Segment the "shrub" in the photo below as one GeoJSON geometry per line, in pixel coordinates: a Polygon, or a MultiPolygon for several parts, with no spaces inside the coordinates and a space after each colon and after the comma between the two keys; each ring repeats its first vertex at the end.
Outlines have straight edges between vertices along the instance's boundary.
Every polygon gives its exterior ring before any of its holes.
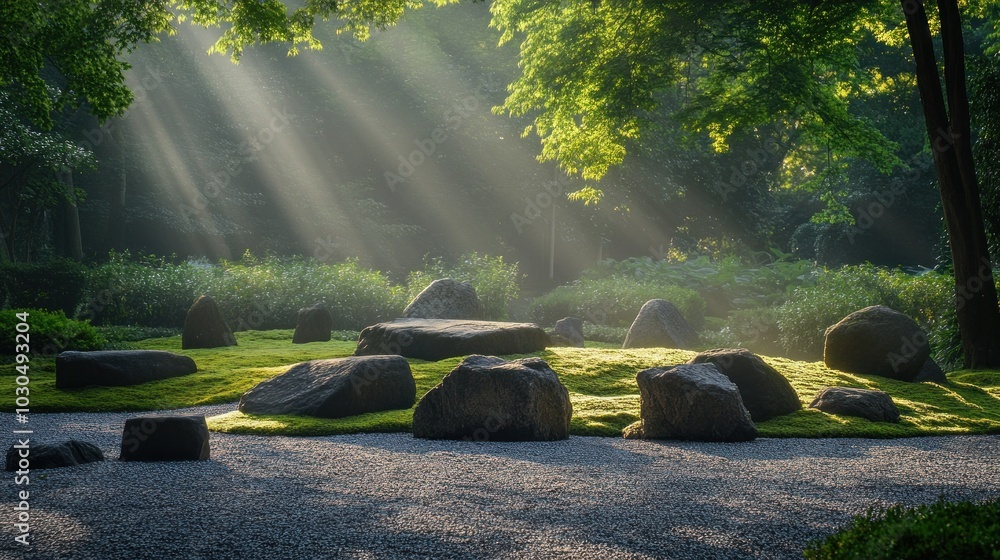
{"type": "Polygon", "coordinates": [[[503,320],[508,318],[508,304],[519,297],[521,277],[517,263],[510,264],[505,263],[502,256],[492,257],[474,252],[463,255],[455,265],[449,267],[441,258],[429,259],[422,270],[410,272],[407,281],[407,294],[410,300],[415,297],[434,280],[446,278],[469,283],[475,288],[482,307],[484,319],[503,320]]]}
{"type": "Polygon", "coordinates": [[[147,257],[134,260],[129,253],[111,253],[109,261],[90,269],[88,276],[86,297],[78,315],[96,325],[131,325],[153,327],[182,327],[188,308],[196,297],[207,290],[213,277],[222,272],[205,261],[191,261],[174,264],[163,258],[147,257]]]}
{"type": "Polygon", "coordinates": [[[737,310],[732,312],[722,328],[715,332],[705,333],[702,341],[711,347],[743,347],[760,354],[779,356],[787,353],[781,342],[779,323],[780,311],[778,307],[761,307],[761,308],[737,310]]]}
{"type": "Polygon", "coordinates": [[[642,281],[630,278],[612,276],[604,278],[584,278],[570,285],[558,287],[551,292],[535,299],[530,306],[529,314],[534,321],[543,326],[554,325],[557,320],[569,316],[579,317],[593,324],[620,327],[629,327],[643,304],[650,299],[663,299],[674,303],[696,330],[704,325],[704,302],[695,290],[654,282],[642,281]]]}
{"type": "Polygon", "coordinates": [[[17,344],[23,343],[16,340],[17,326],[21,321],[16,315],[20,313],[28,313],[27,323],[30,327],[28,334],[28,345],[32,354],[53,355],[65,350],[77,350],[81,351],[100,350],[104,345],[106,340],[89,323],[67,318],[62,311],[51,312],[37,309],[0,310],[0,354],[14,355],[17,344]]]}
{"type": "Polygon", "coordinates": [[[763,253],[756,256],[754,260],[741,259],[735,256],[714,260],[706,256],[701,256],[681,262],[659,261],[646,257],[626,259],[622,261],[604,260],[595,268],[584,273],[588,278],[624,277],[649,282],[682,287],[698,291],[709,305],[710,315],[725,316],[730,307],[741,308],[750,308],[780,303],[788,289],[811,283],[821,271],[812,261],[791,259],[791,255],[773,249],[771,253],[763,253]]]}
{"type": "Polygon", "coordinates": [[[585,322],[583,330],[585,340],[602,342],[620,345],[623,344],[628,332],[628,328],[622,327],[614,327],[599,325],[595,325],[589,322],[585,322]]]}
{"type": "Polygon", "coordinates": [[[1000,499],[981,503],[959,502],[948,503],[942,499],[933,504],[909,508],[897,505],[882,512],[869,511],[863,515],[855,517],[847,528],[823,540],[811,542],[804,551],[805,558],[819,560],[862,559],[922,559],[926,558],[963,560],[969,558],[1000,559],[1000,499]]]}
{"type": "Polygon", "coordinates": [[[74,261],[65,258],[39,263],[4,263],[0,269],[4,291],[9,295],[11,308],[26,308],[43,309],[51,311],[61,311],[67,315],[73,315],[81,299],[84,290],[86,275],[84,266],[74,261]]]}
{"type": "Polygon", "coordinates": [[[798,287],[777,312],[781,343],[789,353],[817,357],[822,355],[825,330],[848,314],[871,305],[885,305],[913,318],[928,334],[935,357],[944,366],[954,363],[950,356],[954,353],[947,346],[955,315],[952,281],[949,276],[933,272],[911,275],[899,270],[887,270],[868,265],[844,267],[823,273],[814,286],[798,287]]]}
{"type": "Polygon", "coordinates": [[[182,326],[188,309],[198,295],[207,294],[216,300],[224,316],[234,330],[289,328],[295,327],[298,309],[320,302],[330,307],[334,318],[334,328],[355,329],[398,316],[405,304],[405,291],[392,285],[382,273],[362,268],[354,261],[329,264],[301,258],[282,259],[275,257],[258,259],[247,253],[240,261],[221,261],[217,266],[199,259],[175,264],[162,259],[147,258],[136,261],[126,254],[113,254],[109,262],[91,269],[87,302],[81,310],[81,317],[92,319],[95,324],[177,328],[182,326]]]}
{"type": "Polygon", "coordinates": [[[406,294],[402,287],[395,286],[380,272],[363,268],[354,260],[330,264],[300,258],[284,259],[269,257],[259,262],[247,254],[241,262],[223,262],[220,266],[222,273],[215,276],[206,292],[216,300],[233,330],[289,328],[295,327],[298,309],[321,302],[328,306],[332,312],[334,329],[359,329],[372,324],[400,316],[406,302],[406,294]]]}

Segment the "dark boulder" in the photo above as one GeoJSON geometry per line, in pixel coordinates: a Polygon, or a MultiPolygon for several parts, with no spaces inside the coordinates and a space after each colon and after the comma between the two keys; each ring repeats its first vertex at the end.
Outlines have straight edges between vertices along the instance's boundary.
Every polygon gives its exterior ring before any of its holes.
{"type": "Polygon", "coordinates": [[[407,357],[433,361],[454,357],[475,354],[501,355],[522,354],[544,350],[549,339],[543,329],[533,324],[462,320],[424,319],[398,319],[388,323],[382,323],[367,327],[361,332],[355,355],[374,355],[395,354],[407,357]]]}
{"type": "Polygon", "coordinates": [[[810,407],[830,414],[865,418],[873,422],[887,422],[894,423],[899,422],[900,414],[890,395],[882,391],[842,387],[823,388],[810,407]]]}
{"type": "Polygon", "coordinates": [[[733,349],[714,349],[700,353],[690,360],[689,364],[712,363],[724,375],[738,387],[744,405],[750,413],[754,422],[761,422],[776,416],[789,414],[801,409],[801,403],[797,394],[787,379],[758,356],[746,349],[737,348],[733,349]]]}
{"type": "Polygon", "coordinates": [[[330,341],[333,323],[333,319],[329,309],[323,303],[317,303],[312,306],[300,309],[297,316],[297,320],[292,342],[297,344],[313,342],[323,342],[330,341]]]}
{"type": "Polygon", "coordinates": [[[510,361],[490,356],[473,355],[464,360],[420,400],[413,415],[413,437],[433,439],[466,439],[480,441],[548,441],[568,438],[572,408],[567,390],[545,361],[539,358],[528,358],[510,361]]]}
{"type": "Polygon", "coordinates": [[[554,329],[554,333],[562,337],[569,342],[571,346],[578,347],[585,347],[585,342],[583,332],[583,320],[575,317],[567,317],[557,321],[554,329]]]}
{"type": "Polygon", "coordinates": [[[712,364],[687,364],[669,368],[653,368],[640,371],[636,378],[640,393],[640,422],[625,429],[624,436],[633,438],[733,442],[753,440],[757,435],[757,429],[742,401],[738,388],[712,364]]]}
{"type": "Polygon", "coordinates": [[[654,299],[646,302],[639,311],[627,334],[622,348],[646,348],[657,347],[689,349],[698,342],[698,335],[674,304],[660,299],[654,299]]]}
{"type": "Polygon", "coordinates": [[[103,461],[104,457],[101,449],[92,443],[75,440],[68,440],[63,442],[53,443],[45,443],[27,442],[27,446],[22,446],[18,443],[13,444],[6,452],[6,471],[14,472],[22,468],[20,461],[26,459],[28,470],[68,467],[92,462],[103,461]]]}
{"type": "Polygon", "coordinates": [[[876,375],[909,382],[914,381],[930,354],[927,337],[914,320],[899,312],[884,306],[871,306],[850,314],[836,324],[827,329],[824,350],[824,362],[830,368],[852,373],[876,375]]]}
{"type": "Polygon", "coordinates": [[[943,384],[948,383],[948,380],[944,371],[930,356],[925,362],[920,371],[914,379],[914,382],[929,382],[943,384]]]}
{"type": "Polygon", "coordinates": [[[167,461],[208,460],[210,456],[209,435],[205,416],[147,416],[127,419],[123,431],[120,461],[167,461]]]}
{"type": "Polygon", "coordinates": [[[238,407],[241,412],[252,414],[283,414],[338,418],[385,410],[410,408],[416,400],[416,385],[406,358],[394,356],[355,357],[310,361],[294,365],[283,374],[259,384],[242,396],[238,407]]]}
{"type": "Polygon", "coordinates": [[[466,282],[459,282],[448,278],[433,281],[404,308],[403,318],[446,319],[479,319],[481,315],[481,305],[474,287],[466,282]]]}
{"type": "Polygon", "coordinates": [[[182,337],[182,349],[213,348],[238,345],[230,328],[224,319],[214,299],[205,295],[198,297],[189,309],[186,315],[182,337]]]}
{"type": "Polygon", "coordinates": [[[196,363],[189,357],[158,350],[113,350],[88,352],[66,351],[56,355],[56,387],[62,389],[92,386],[128,386],[163,379],[191,374],[197,371],[196,363]]]}

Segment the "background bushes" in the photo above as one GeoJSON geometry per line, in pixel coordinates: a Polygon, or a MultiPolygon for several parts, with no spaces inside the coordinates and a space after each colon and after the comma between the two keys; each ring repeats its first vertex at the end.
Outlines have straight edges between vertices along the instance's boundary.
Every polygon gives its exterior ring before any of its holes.
{"type": "MultiPolygon", "coordinates": [[[[824,269],[776,251],[749,259],[696,257],[683,262],[655,261],[649,258],[603,261],[579,280],[523,303],[517,316],[548,328],[567,315],[585,319],[588,339],[618,343],[644,302],[658,297],[673,302],[700,333],[705,344],[715,346],[743,346],[759,353],[805,359],[821,358],[825,329],[853,311],[871,305],[886,305],[914,318],[928,334],[934,357],[946,370],[962,363],[951,275],[930,271],[909,272],[866,265],[824,269]]],[[[354,330],[400,316],[408,301],[435,279],[448,277],[475,285],[487,319],[508,320],[511,303],[518,299],[521,276],[517,264],[506,263],[503,258],[471,253],[452,263],[430,258],[420,270],[409,273],[404,285],[394,284],[385,274],[362,267],[355,261],[324,263],[311,259],[243,256],[239,261],[178,260],[113,253],[106,262],[88,268],[68,260],[38,264],[3,264],[0,294],[7,290],[11,307],[58,310],[101,327],[118,326],[171,329],[181,328],[188,308],[200,293],[214,297],[233,330],[293,328],[298,309],[321,301],[332,309],[335,329],[354,330]]]]}
{"type": "Polygon", "coordinates": [[[112,253],[108,262],[89,269],[86,294],[78,314],[80,318],[89,320],[96,325],[127,325],[153,327],[182,327],[187,310],[198,295],[205,293],[215,276],[221,274],[220,270],[205,261],[191,261],[172,263],[163,258],[149,257],[134,258],[128,253],[112,253]]]}
{"type": "Polygon", "coordinates": [[[643,281],[621,276],[610,276],[602,278],[584,278],[570,285],[559,287],[547,294],[534,299],[529,310],[529,315],[533,321],[545,327],[551,327],[558,320],[568,316],[579,317],[590,323],[614,327],[629,327],[644,303],[651,299],[663,299],[674,303],[694,328],[699,329],[704,325],[704,302],[697,291],[653,280],[643,281]]]}
{"type": "Polygon", "coordinates": [[[91,269],[86,298],[79,315],[98,325],[129,325],[149,327],[182,327],[187,310],[198,295],[207,294],[215,299],[233,330],[287,328],[294,328],[298,309],[320,301],[333,310],[334,329],[355,329],[398,316],[406,303],[405,289],[392,285],[382,273],[362,268],[354,261],[326,264],[314,260],[269,258],[258,259],[248,254],[239,261],[223,261],[215,265],[202,260],[171,263],[162,259],[132,260],[126,254],[113,256],[109,262],[91,269]]]}
{"type": "MultiPolygon", "coordinates": [[[[10,308],[36,308],[54,311],[60,310],[67,315],[73,315],[82,297],[86,276],[85,267],[72,260],[59,259],[40,263],[3,263],[0,267],[0,295],[7,294],[10,308]]],[[[0,297],[0,306],[4,298],[0,297]]]]}
{"type": "Polygon", "coordinates": [[[887,270],[868,265],[844,267],[823,273],[814,285],[797,288],[777,310],[776,315],[780,332],[780,341],[785,350],[794,356],[809,357],[822,357],[825,330],[851,312],[872,305],[884,305],[910,316],[927,332],[933,351],[933,357],[943,365],[949,365],[961,360],[961,344],[955,347],[957,333],[953,281],[951,276],[929,271],[916,275],[897,270],[887,270]]]}
{"type": "Polygon", "coordinates": [[[407,302],[405,289],[391,284],[388,278],[380,272],[363,268],[353,259],[339,263],[325,264],[315,260],[270,258],[258,260],[248,255],[242,261],[234,263],[224,261],[220,264],[221,274],[214,275],[205,292],[215,298],[231,327],[235,330],[259,330],[295,327],[298,309],[320,302],[326,304],[332,312],[334,329],[360,329],[371,324],[399,317],[407,302]]]}

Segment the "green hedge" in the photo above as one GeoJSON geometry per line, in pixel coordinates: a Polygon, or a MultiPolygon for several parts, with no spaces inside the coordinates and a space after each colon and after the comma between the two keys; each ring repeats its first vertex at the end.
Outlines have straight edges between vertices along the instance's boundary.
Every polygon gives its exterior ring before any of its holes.
{"type": "Polygon", "coordinates": [[[270,258],[259,261],[248,259],[238,263],[221,263],[222,274],[215,276],[205,292],[215,299],[234,330],[262,330],[295,327],[298,309],[321,302],[330,308],[334,320],[333,329],[360,329],[371,324],[399,317],[407,302],[405,290],[399,286],[392,285],[388,278],[380,272],[363,268],[353,260],[328,265],[315,260],[270,258]]]}
{"type": "Polygon", "coordinates": [[[568,316],[575,316],[593,324],[620,327],[629,327],[643,304],[650,299],[663,299],[674,303],[696,330],[704,325],[704,302],[698,293],[691,289],[654,282],[638,281],[632,278],[614,276],[603,278],[585,278],[566,286],[559,287],[549,293],[534,299],[530,305],[529,314],[532,320],[543,326],[552,326],[558,320],[568,316]]]}
{"type": "MultiPolygon", "coordinates": [[[[61,311],[68,316],[74,314],[83,294],[86,278],[86,270],[83,265],[71,260],[58,259],[39,263],[3,263],[0,267],[0,280],[3,286],[1,292],[7,292],[10,308],[22,308],[43,309],[51,311],[61,311]]],[[[0,298],[0,306],[4,300],[0,298]]]]}
{"type": "Polygon", "coordinates": [[[198,295],[207,294],[216,300],[226,319],[234,330],[294,328],[298,309],[321,301],[331,308],[336,329],[359,329],[371,324],[399,316],[406,303],[405,288],[393,285],[383,273],[363,268],[354,261],[329,264],[300,258],[284,259],[273,257],[258,259],[248,254],[239,261],[212,264],[205,261],[170,262],[163,259],[134,260],[127,254],[117,254],[106,263],[90,270],[87,296],[80,312],[81,317],[91,319],[96,325],[129,325],[149,327],[180,327],[191,304],[198,295]]]}
{"type": "Polygon", "coordinates": [[[134,258],[127,253],[112,253],[107,262],[92,268],[88,271],[87,290],[78,317],[90,320],[95,325],[129,325],[151,327],[182,327],[188,308],[197,296],[206,292],[215,277],[222,274],[222,269],[204,261],[190,261],[174,263],[162,258],[150,257],[134,258]]]}
{"type": "Polygon", "coordinates": [[[16,340],[18,324],[23,322],[16,316],[20,313],[29,313],[26,322],[29,326],[27,333],[30,353],[37,355],[54,355],[65,350],[91,351],[103,348],[105,341],[95,328],[86,322],[67,318],[62,311],[51,312],[38,309],[13,309],[0,311],[0,355],[16,355],[16,347],[24,341],[16,340]]]}
{"type": "Polygon", "coordinates": [[[811,542],[804,551],[805,558],[812,560],[881,560],[936,559],[945,560],[988,559],[1000,560],[1000,499],[981,503],[959,502],[949,503],[940,498],[936,503],[910,508],[897,505],[882,512],[868,511],[865,515],[857,516],[847,528],[823,540],[811,542]]]}

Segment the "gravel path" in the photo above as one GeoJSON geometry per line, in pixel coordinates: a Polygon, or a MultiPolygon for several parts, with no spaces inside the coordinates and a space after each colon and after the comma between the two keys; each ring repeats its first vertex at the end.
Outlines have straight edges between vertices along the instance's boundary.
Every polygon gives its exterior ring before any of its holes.
{"type": "MultiPolygon", "coordinates": [[[[0,558],[132,559],[495,558],[796,558],[809,540],[830,533],[867,507],[932,502],[941,494],[952,500],[1000,497],[1000,436],[944,437],[891,440],[831,439],[761,439],[748,444],[711,444],[576,437],[553,443],[483,443],[416,440],[405,434],[372,434],[309,438],[211,435],[212,461],[176,463],[119,463],[117,459],[123,421],[138,414],[45,414],[30,417],[37,442],[74,437],[99,444],[110,461],[66,469],[33,472],[31,480],[31,550],[13,542],[13,475],[4,484],[0,558]]],[[[211,415],[234,409],[231,404],[183,411],[211,415]]]]}

